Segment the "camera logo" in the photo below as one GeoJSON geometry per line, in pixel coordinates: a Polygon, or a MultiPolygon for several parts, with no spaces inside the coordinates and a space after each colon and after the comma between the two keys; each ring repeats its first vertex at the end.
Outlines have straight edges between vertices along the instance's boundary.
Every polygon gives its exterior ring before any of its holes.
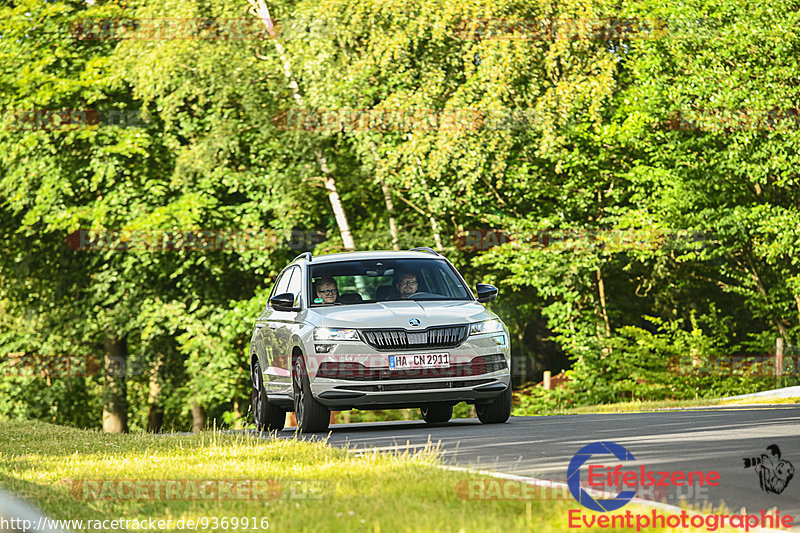
{"type": "Polygon", "coordinates": [[[765,448],[770,452],[769,455],[763,454],[758,458],[755,457],[743,458],[744,468],[749,468],[753,467],[759,478],[760,486],[762,490],[768,493],[781,494],[784,490],[793,476],[794,470],[792,463],[781,458],[781,453],[780,448],[775,443],[765,448]]]}
{"type": "Polygon", "coordinates": [[[596,500],[581,487],[580,470],[581,466],[594,455],[612,454],[620,461],[631,461],[635,460],[634,456],[625,448],[613,442],[607,441],[601,441],[584,446],[575,454],[569,464],[567,477],[569,490],[578,503],[591,510],[601,512],[607,512],[616,510],[627,504],[636,494],[635,490],[620,491],[614,499],[602,499],[596,500]]]}

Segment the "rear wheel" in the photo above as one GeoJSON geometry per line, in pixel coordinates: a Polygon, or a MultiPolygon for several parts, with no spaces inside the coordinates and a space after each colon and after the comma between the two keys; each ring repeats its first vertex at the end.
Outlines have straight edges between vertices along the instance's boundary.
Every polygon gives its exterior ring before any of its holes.
{"type": "Polygon", "coordinates": [[[452,418],[453,406],[449,405],[435,404],[420,408],[423,420],[427,423],[443,423],[447,422],[452,418]]]}
{"type": "Polygon", "coordinates": [[[510,418],[512,395],[511,388],[510,386],[492,402],[485,404],[475,404],[477,415],[480,421],[485,424],[504,423],[510,418]]]}
{"type": "Polygon", "coordinates": [[[252,370],[252,380],[251,403],[255,425],[259,431],[283,429],[285,422],[285,411],[270,403],[264,389],[263,378],[259,363],[257,359],[253,361],[252,370]]]}
{"type": "Polygon", "coordinates": [[[299,431],[305,433],[323,432],[327,430],[330,420],[330,410],[326,407],[314,399],[311,393],[310,384],[302,356],[297,356],[293,366],[293,385],[295,414],[297,421],[297,426],[299,431]]]}

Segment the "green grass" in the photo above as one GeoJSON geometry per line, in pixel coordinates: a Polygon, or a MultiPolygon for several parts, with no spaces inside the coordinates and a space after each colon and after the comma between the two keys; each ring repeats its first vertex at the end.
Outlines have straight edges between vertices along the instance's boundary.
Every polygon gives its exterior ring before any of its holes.
{"type": "Polygon", "coordinates": [[[480,531],[559,530],[565,525],[567,504],[555,506],[560,512],[553,514],[550,502],[476,501],[461,499],[454,488],[458,482],[475,476],[436,468],[435,449],[413,454],[354,454],[319,443],[282,439],[261,439],[242,434],[206,433],[192,436],[112,435],[33,422],[3,422],[0,431],[0,485],[38,505],[52,518],[77,519],[134,518],[226,517],[268,517],[271,531],[480,531]],[[68,480],[188,480],[231,479],[278,480],[282,485],[299,487],[301,491],[269,500],[247,501],[86,501],[72,497],[70,489],[81,498],[81,488],[68,480]],[[321,499],[302,499],[304,486],[312,485],[321,499]]]}
{"type": "MultiPolygon", "coordinates": [[[[581,509],[575,501],[467,499],[457,489],[458,485],[482,476],[437,468],[438,460],[435,447],[412,454],[352,453],[323,444],[289,439],[261,439],[249,435],[212,432],[187,436],[157,436],[145,434],[112,435],[36,422],[0,422],[0,485],[40,507],[50,518],[94,520],[113,519],[172,519],[174,525],[178,518],[268,517],[270,531],[348,532],[353,531],[451,531],[456,532],[565,531],[569,509],[581,509]],[[97,493],[85,492],[90,480],[118,484],[119,480],[195,480],[277,480],[283,489],[280,495],[235,501],[207,499],[141,499],[105,500],[96,498],[97,493]],[[297,487],[293,493],[286,488],[297,487]]],[[[246,531],[229,527],[199,530],[246,531]]],[[[630,504],[623,510],[636,510],[630,504]]]]}

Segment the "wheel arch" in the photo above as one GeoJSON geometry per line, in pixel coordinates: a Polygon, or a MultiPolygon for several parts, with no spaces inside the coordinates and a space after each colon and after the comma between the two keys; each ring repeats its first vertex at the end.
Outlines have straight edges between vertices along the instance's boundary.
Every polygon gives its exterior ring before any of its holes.
{"type": "Polygon", "coordinates": [[[255,385],[254,381],[254,377],[256,365],[258,365],[258,367],[261,371],[263,376],[263,370],[260,363],[260,358],[255,350],[251,350],[250,355],[250,360],[249,364],[250,368],[251,381],[252,385],[255,385]]]}
{"type": "MultiPolygon", "coordinates": [[[[291,371],[293,375],[295,371],[295,365],[298,358],[304,356],[303,351],[301,347],[297,345],[292,347],[291,360],[291,371]]],[[[307,375],[308,369],[308,362],[305,357],[303,357],[303,364],[304,370],[307,375]]]]}

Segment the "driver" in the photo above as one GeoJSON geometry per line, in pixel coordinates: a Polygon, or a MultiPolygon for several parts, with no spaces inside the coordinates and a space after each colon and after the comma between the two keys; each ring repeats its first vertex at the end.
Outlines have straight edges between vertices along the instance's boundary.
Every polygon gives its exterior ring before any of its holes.
{"type": "Polygon", "coordinates": [[[398,291],[401,299],[409,299],[410,296],[417,292],[418,288],[418,283],[416,274],[409,272],[404,272],[399,276],[395,285],[396,290],[398,291]]]}

